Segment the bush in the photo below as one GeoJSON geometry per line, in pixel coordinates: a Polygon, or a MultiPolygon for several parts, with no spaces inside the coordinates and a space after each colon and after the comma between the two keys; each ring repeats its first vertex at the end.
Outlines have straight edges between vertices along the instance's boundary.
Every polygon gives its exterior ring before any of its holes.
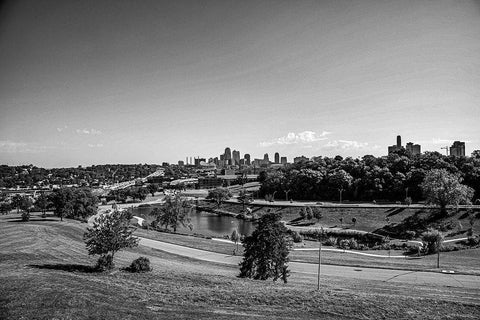
{"type": "Polygon", "coordinates": [[[136,259],[135,259],[127,269],[127,271],[134,272],[134,273],[143,272],[147,272],[152,270],[149,259],[145,257],[140,257],[136,259]]]}
{"type": "Polygon", "coordinates": [[[293,240],[293,242],[298,243],[302,242],[303,241],[303,237],[296,231],[293,231],[290,233],[293,240]]]}
{"type": "Polygon", "coordinates": [[[357,241],[353,238],[352,238],[348,240],[348,245],[350,249],[358,249],[358,245],[357,241]]]}
{"type": "Polygon", "coordinates": [[[97,261],[97,263],[95,269],[99,271],[105,271],[110,270],[114,268],[113,258],[111,254],[106,254],[108,255],[102,255],[97,261]]]}
{"type": "Polygon", "coordinates": [[[346,239],[343,239],[338,242],[339,247],[342,249],[349,249],[350,247],[349,248],[350,241],[346,239]]]}
{"type": "Polygon", "coordinates": [[[430,229],[430,230],[422,234],[422,240],[424,245],[424,249],[427,254],[431,254],[436,253],[441,249],[444,238],[443,234],[437,230],[433,229],[430,229]]]}
{"type": "Polygon", "coordinates": [[[325,245],[330,246],[335,246],[337,243],[337,238],[335,237],[328,237],[325,242],[325,245]]]}
{"type": "Polygon", "coordinates": [[[404,235],[407,240],[411,240],[415,238],[416,234],[416,232],[411,230],[407,230],[404,235]]]}
{"type": "Polygon", "coordinates": [[[22,221],[27,222],[30,220],[30,213],[27,211],[23,211],[21,217],[22,221]]]}

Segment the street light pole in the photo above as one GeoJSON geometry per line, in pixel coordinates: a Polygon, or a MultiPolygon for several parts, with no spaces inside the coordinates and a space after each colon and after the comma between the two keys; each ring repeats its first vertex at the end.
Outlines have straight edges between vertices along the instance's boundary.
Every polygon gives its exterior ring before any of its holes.
{"type": "Polygon", "coordinates": [[[318,267],[317,284],[317,291],[321,290],[320,289],[320,283],[321,265],[321,252],[322,242],[320,238],[319,241],[319,248],[318,263],[318,267]]]}

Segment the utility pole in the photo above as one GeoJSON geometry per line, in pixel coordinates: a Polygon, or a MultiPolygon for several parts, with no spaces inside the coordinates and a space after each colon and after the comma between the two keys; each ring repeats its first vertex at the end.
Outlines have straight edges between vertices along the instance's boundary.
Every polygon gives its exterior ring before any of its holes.
{"type": "Polygon", "coordinates": [[[322,243],[320,238],[319,243],[319,247],[318,260],[318,264],[317,281],[317,291],[321,290],[320,289],[320,283],[321,265],[321,251],[322,243]]]}

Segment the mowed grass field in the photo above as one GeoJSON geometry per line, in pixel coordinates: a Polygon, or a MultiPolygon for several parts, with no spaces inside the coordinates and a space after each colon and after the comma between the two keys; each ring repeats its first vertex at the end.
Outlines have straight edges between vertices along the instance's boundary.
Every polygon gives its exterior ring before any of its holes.
{"type": "Polygon", "coordinates": [[[142,247],[122,251],[116,255],[116,269],[109,273],[94,273],[90,267],[94,265],[96,259],[88,256],[82,238],[86,224],[69,220],[62,222],[52,216],[44,219],[34,216],[30,222],[22,223],[17,215],[0,216],[0,319],[252,319],[310,319],[314,318],[329,319],[478,319],[480,310],[480,291],[471,289],[436,286],[414,286],[388,282],[356,280],[335,277],[321,278],[321,291],[316,291],[316,278],[312,275],[292,273],[287,284],[237,278],[239,268],[202,262],[142,247]],[[141,254],[152,261],[153,271],[145,274],[133,274],[120,270],[141,254]]]}

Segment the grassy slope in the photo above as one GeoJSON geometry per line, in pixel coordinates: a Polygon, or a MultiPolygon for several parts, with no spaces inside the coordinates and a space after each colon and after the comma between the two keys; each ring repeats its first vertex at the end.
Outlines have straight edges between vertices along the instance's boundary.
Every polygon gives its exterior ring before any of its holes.
{"type": "Polygon", "coordinates": [[[480,306],[478,290],[439,287],[411,286],[374,281],[346,280],[334,277],[323,279],[320,292],[315,291],[315,279],[307,275],[293,274],[287,284],[237,279],[238,268],[200,262],[141,247],[119,253],[116,258],[117,267],[126,267],[131,260],[140,255],[149,256],[154,268],[153,272],[139,275],[117,270],[109,274],[90,273],[88,266],[94,264],[94,259],[87,256],[82,237],[85,225],[74,221],[44,221],[40,219],[27,223],[16,222],[9,216],[0,218],[0,268],[0,318],[5,319],[139,319],[175,318],[186,319],[277,318],[292,318],[307,319],[317,317],[336,319],[392,318],[445,319],[477,319],[480,306]]]}

